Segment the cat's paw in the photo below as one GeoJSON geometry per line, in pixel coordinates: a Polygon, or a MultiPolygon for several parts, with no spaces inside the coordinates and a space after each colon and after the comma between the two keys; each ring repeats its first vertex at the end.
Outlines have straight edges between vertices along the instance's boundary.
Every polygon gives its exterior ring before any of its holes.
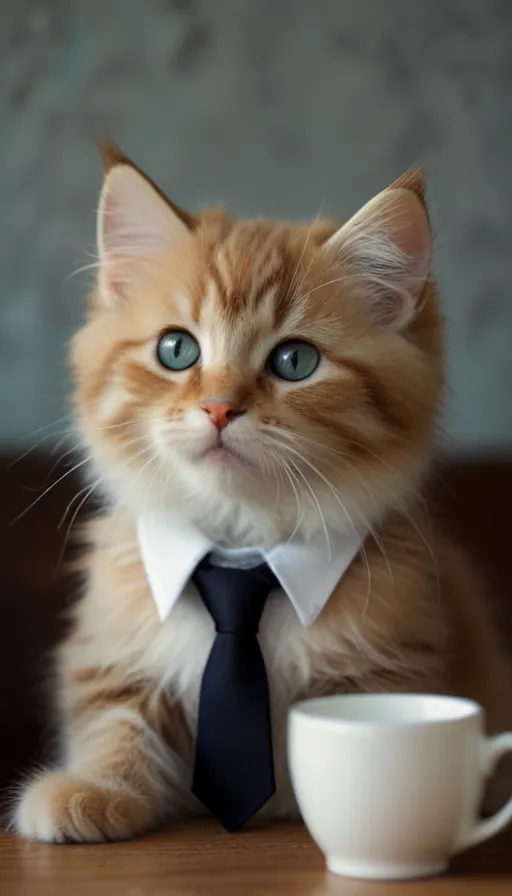
{"type": "Polygon", "coordinates": [[[148,801],[127,788],[122,789],[92,783],[63,772],[47,772],[31,782],[22,793],[14,813],[13,826],[21,835],[31,839],[48,842],[93,842],[127,840],[155,826],[155,818],[148,801]]]}

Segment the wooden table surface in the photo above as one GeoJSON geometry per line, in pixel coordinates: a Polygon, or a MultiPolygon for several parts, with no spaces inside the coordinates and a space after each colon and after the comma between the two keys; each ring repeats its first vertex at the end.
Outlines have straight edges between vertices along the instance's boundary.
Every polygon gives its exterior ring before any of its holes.
{"type": "Polygon", "coordinates": [[[234,835],[225,834],[214,822],[195,822],[126,843],[82,846],[51,846],[26,842],[6,834],[0,834],[0,896],[154,896],[273,896],[307,894],[311,896],[481,896],[512,895],[512,831],[457,859],[450,874],[442,878],[406,883],[371,883],[341,879],[325,873],[321,855],[303,827],[297,824],[284,824],[250,830],[234,835]]]}

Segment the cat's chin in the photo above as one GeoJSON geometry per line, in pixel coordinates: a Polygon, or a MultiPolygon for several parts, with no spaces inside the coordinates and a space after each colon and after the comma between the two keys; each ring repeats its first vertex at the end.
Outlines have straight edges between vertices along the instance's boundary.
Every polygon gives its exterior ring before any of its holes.
{"type": "MultiPolygon", "coordinates": [[[[217,446],[192,459],[188,459],[180,464],[178,478],[174,480],[183,495],[185,506],[192,506],[196,503],[204,511],[208,505],[216,512],[234,508],[244,504],[259,517],[262,513],[265,518],[276,516],[276,478],[269,469],[262,468],[257,461],[231,446],[217,446]]],[[[292,506],[296,508],[296,499],[292,496],[292,506]]]]}
{"type": "Polygon", "coordinates": [[[227,469],[237,471],[257,472],[257,466],[237,450],[224,444],[213,447],[207,450],[198,457],[195,462],[198,464],[209,464],[212,468],[227,469]]]}

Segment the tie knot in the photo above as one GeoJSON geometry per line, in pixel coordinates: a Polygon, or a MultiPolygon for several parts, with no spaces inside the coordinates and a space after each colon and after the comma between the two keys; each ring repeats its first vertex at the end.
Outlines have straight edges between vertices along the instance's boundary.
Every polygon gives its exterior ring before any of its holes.
{"type": "Polygon", "coordinates": [[[218,634],[256,634],[267,597],[272,590],[279,587],[279,583],[266,564],[250,569],[240,569],[215,566],[207,559],[200,563],[194,574],[193,579],[207,609],[212,617],[218,634]]]}

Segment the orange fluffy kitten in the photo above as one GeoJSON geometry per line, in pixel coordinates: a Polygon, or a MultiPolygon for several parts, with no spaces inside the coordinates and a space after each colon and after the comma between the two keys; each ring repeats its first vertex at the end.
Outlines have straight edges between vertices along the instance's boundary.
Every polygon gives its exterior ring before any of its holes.
{"type": "Polygon", "coordinates": [[[431,235],[421,172],[409,173],[373,199],[342,227],[316,221],[310,227],[263,220],[234,221],[222,210],[195,217],[174,205],[127,158],[111,148],[105,152],[106,170],[98,217],[99,275],[86,322],[71,344],[77,425],[105,498],[103,514],[90,525],[86,592],[76,608],[73,630],[57,652],[61,753],[57,767],[37,774],[24,788],[15,809],[14,826],[23,835],[49,842],[128,839],[168,820],[205,811],[190,790],[200,679],[214,636],[214,625],[192,586],[187,584],[174,610],[161,622],[140,552],[136,520],[150,509],[172,513],[220,546],[269,548],[297,539],[325,539],[333,552],[360,531],[358,549],[318,617],[305,625],[283,590],[270,595],[259,629],[271,696],[276,793],[258,814],[261,819],[296,815],[285,759],[285,721],[289,704],[307,696],[380,690],[446,692],[473,697],[485,705],[491,731],[506,725],[503,661],[487,619],[478,581],[465,559],[427,514],[421,488],[430,465],[443,384],[442,320],[431,270],[431,235]],[[219,397],[230,409],[220,436],[206,406],[219,397]],[[170,368],[164,352],[186,354],[182,368],[170,368]]]}

